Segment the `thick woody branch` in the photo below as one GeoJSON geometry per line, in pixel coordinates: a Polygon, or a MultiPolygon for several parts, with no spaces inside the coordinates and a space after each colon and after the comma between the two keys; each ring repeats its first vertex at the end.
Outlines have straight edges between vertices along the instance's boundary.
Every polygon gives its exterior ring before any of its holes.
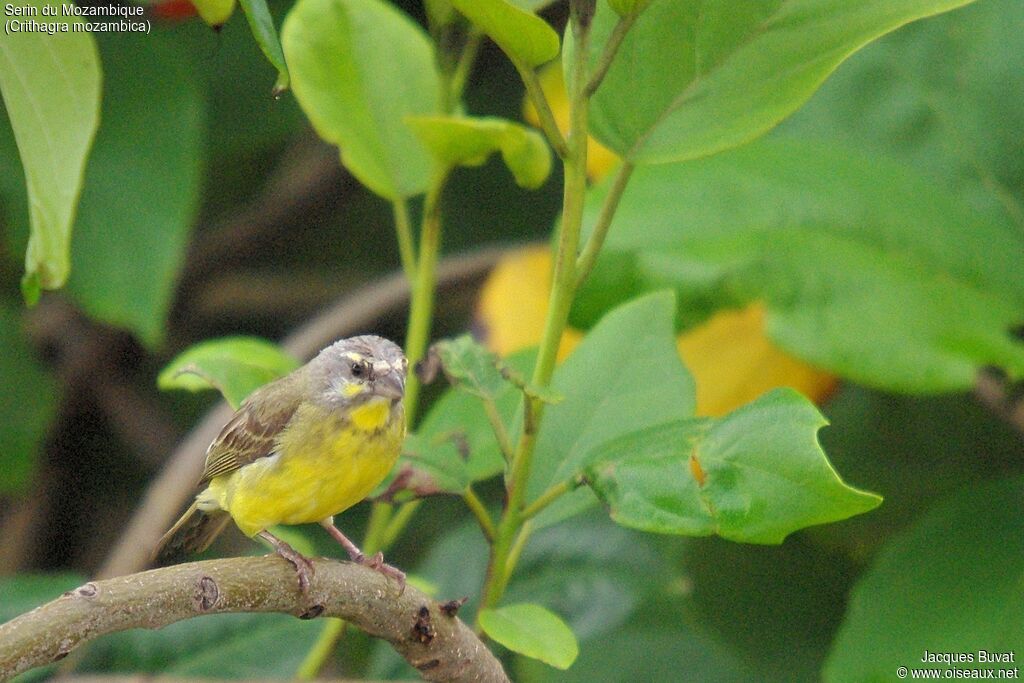
{"type": "Polygon", "coordinates": [[[267,556],[213,560],[184,564],[86,584],[57,599],[0,626],[0,680],[65,657],[78,646],[104,634],[135,628],[159,628],[174,622],[206,614],[236,612],[274,612],[291,614],[299,618],[341,617],[371,635],[386,640],[429,681],[509,681],[496,657],[454,613],[456,603],[440,604],[410,586],[399,596],[395,583],[371,569],[350,563],[319,559],[313,561],[315,572],[307,597],[300,592],[293,567],[278,556],[267,556]]]}

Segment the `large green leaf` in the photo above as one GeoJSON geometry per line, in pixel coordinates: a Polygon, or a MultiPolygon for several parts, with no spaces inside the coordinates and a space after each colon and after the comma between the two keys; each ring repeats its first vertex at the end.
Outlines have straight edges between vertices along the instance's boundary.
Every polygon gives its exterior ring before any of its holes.
{"type": "Polygon", "coordinates": [[[979,663],[979,652],[1020,653],[1024,648],[1024,623],[1019,610],[1024,584],[1024,513],[1024,479],[1015,478],[966,489],[931,510],[916,525],[890,542],[853,591],[847,619],[837,638],[825,670],[825,681],[888,680],[899,666],[946,669],[1011,668],[1018,664],[979,663]],[[975,661],[953,666],[921,663],[925,650],[937,653],[971,653],[975,661]]]}
{"type": "MultiPolygon", "coordinates": [[[[745,143],[770,129],[799,107],[843,60],[868,42],[911,21],[967,4],[970,0],[802,0],[737,3],[721,0],[710,2],[654,2],[640,16],[626,38],[614,63],[591,105],[591,129],[601,141],[624,157],[640,163],[660,163],[697,158],[745,143]]],[[[590,44],[592,62],[596,62],[619,16],[603,1],[594,20],[590,44]]],[[[568,64],[575,45],[570,32],[566,39],[566,60],[568,64]]]]}
{"type": "Polygon", "coordinates": [[[512,60],[529,68],[537,67],[555,58],[559,51],[559,39],[557,34],[544,20],[533,14],[526,8],[517,7],[515,3],[504,0],[451,0],[451,4],[468,18],[497,43],[512,60]]]}
{"type": "MultiPolygon", "coordinates": [[[[99,122],[101,69],[94,40],[90,32],[78,31],[54,36],[43,32],[5,32],[0,37],[0,91],[17,140],[27,183],[31,223],[31,235],[25,257],[26,269],[23,287],[27,300],[33,302],[38,298],[40,288],[55,289],[63,286],[70,270],[70,237],[87,157],[99,122]]],[[[32,0],[22,6],[40,11],[44,7],[58,9],[60,4],[45,0],[32,0]]],[[[47,22],[47,16],[12,17],[7,20],[47,22]]],[[[83,23],[79,17],[61,17],[69,26],[83,23]]]]}
{"type": "Polygon", "coordinates": [[[161,389],[183,389],[191,391],[198,391],[214,388],[220,391],[228,402],[235,408],[255,389],[294,370],[299,364],[294,358],[286,354],[276,345],[263,339],[252,337],[228,337],[202,342],[181,353],[160,373],[157,382],[161,389]]]}
{"type": "Polygon", "coordinates": [[[33,350],[21,330],[21,317],[5,305],[0,305],[0,348],[4,349],[0,357],[0,384],[3,388],[4,397],[0,411],[0,480],[0,494],[12,494],[24,491],[28,483],[44,438],[54,417],[57,403],[57,388],[53,379],[40,365],[33,356],[33,350]]]}
{"type": "MultiPolygon", "coordinates": [[[[686,323],[693,322],[713,310],[763,298],[768,306],[768,335],[795,355],[858,381],[891,390],[914,392],[947,391],[971,386],[979,366],[1003,366],[1016,376],[1024,372],[1024,346],[1010,338],[1009,328],[1024,319],[1024,272],[1019,268],[1024,236],[1004,215],[979,211],[958,201],[928,178],[881,157],[865,157],[836,143],[771,139],[692,163],[640,168],[634,173],[593,277],[580,296],[573,320],[586,326],[621,299],[670,285],[679,291],[686,323]]],[[[596,190],[588,206],[588,224],[593,225],[605,190],[596,190]]]]}
{"type": "Polygon", "coordinates": [[[562,619],[542,606],[531,603],[520,603],[497,608],[481,610],[478,615],[479,626],[492,639],[511,650],[542,661],[559,669],[567,669],[575,660],[579,652],[577,641],[572,632],[562,619]]]}
{"type": "MultiPolygon", "coordinates": [[[[537,441],[527,497],[533,500],[551,486],[574,477],[580,473],[598,446],[617,437],[669,421],[692,417],[695,410],[694,386],[692,378],[680,361],[675,345],[672,325],[675,303],[671,293],[660,292],[626,304],[605,316],[567,360],[555,372],[551,387],[565,398],[563,402],[547,408],[537,441]]],[[[539,524],[548,524],[568,516],[593,503],[593,496],[582,489],[560,499],[537,519],[539,524]]]]}
{"type": "Polygon", "coordinates": [[[189,55],[167,36],[101,34],[100,41],[106,67],[104,114],[88,170],[73,241],[75,270],[69,281],[69,289],[88,314],[106,322],[131,329],[150,347],[162,342],[165,322],[198,207],[201,177],[204,129],[204,101],[197,87],[189,55]]]}
{"type": "Polygon", "coordinates": [[[942,180],[960,196],[979,205],[1006,203],[1020,224],[1024,225],[1024,183],[1020,183],[1024,141],[1019,132],[1024,125],[1024,58],[1017,29],[1024,21],[1024,4],[1011,0],[987,0],[896,32],[859,52],[837,70],[809,102],[781,126],[778,133],[803,137],[838,138],[869,153],[880,153],[906,160],[942,180]]]}
{"type": "Polygon", "coordinates": [[[299,0],[284,23],[282,40],[292,79],[293,92],[321,137],[341,148],[342,163],[365,185],[384,198],[393,199],[417,195],[426,189],[431,173],[431,159],[405,123],[406,116],[438,114],[440,86],[432,45],[420,26],[389,4],[378,0],[299,0]]]}
{"type": "Polygon", "coordinates": [[[780,543],[789,534],[804,527],[836,521],[871,510],[881,504],[881,497],[852,488],[842,481],[817,443],[816,433],[826,422],[812,404],[792,389],[778,389],[708,425],[696,429],[692,421],[635,432],[600,449],[587,469],[587,481],[610,508],[613,519],[624,525],[652,532],[705,536],[715,534],[731,540],[756,543],[780,543]]]}
{"type": "Polygon", "coordinates": [[[515,178],[517,184],[528,189],[535,189],[544,184],[550,174],[552,164],[551,151],[544,139],[537,131],[504,119],[493,117],[480,118],[436,116],[432,117],[411,117],[406,121],[438,162],[445,167],[482,165],[493,152],[500,152],[503,160],[515,178]]]}

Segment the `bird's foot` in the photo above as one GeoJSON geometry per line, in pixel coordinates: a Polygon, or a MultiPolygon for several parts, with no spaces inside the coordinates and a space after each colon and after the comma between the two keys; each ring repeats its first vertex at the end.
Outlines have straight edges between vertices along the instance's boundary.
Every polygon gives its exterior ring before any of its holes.
{"type": "Polygon", "coordinates": [[[304,596],[308,596],[312,577],[315,571],[311,560],[292,548],[288,543],[277,538],[268,532],[262,532],[260,535],[271,543],[276,553],[293,565],[297,576],[300,589],[304,596]]]}
{"type": "Polygon", "coordinates": [[[395,567],[384,562],[384,557],[382,552],[377,552],[372,558],[368,558],[361,552],[353,558],[356,563],[366,566],[385,576],[396,580],[399,586],[399,596],[404,593],[406,582],[406,577],[405,573],[395,567]]]}

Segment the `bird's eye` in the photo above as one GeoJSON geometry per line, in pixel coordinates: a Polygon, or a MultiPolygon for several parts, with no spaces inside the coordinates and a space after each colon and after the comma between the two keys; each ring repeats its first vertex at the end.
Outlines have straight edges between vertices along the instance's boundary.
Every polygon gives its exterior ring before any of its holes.
{"type": "Polygon", "coordinates": [[[363,364],[357,362],[353,362],[350,368],[353,377],[358,378],[362,377],[364,373],[364,368],[363,364]]]}

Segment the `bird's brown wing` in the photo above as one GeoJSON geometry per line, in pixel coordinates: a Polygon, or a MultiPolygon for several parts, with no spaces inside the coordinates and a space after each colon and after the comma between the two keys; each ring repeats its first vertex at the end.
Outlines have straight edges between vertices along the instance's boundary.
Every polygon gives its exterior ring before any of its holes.
{"type": "Polygon", "coordinates": [[[286,377],[256,391],[239,409],[208,448],[205,466],[200,482],[201,487],[217,476],[229,473],[260,458],[271,455],[277,443],[277,438],[287,425],[301,402],[301,395],[290,386],[292,377],[286,377]]]}

